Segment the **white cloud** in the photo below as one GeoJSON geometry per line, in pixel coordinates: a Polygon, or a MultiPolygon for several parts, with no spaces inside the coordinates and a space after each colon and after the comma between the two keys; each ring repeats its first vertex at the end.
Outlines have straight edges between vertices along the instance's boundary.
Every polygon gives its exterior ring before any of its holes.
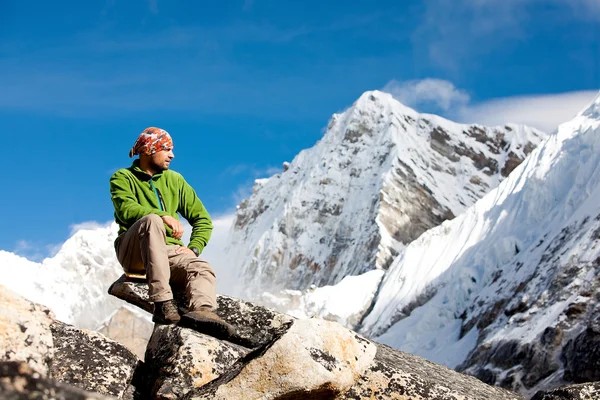
{"type": "Polygon", "coordinates": [[[556,94],[538,95],[518,96],[492,100],[464,107],[457,116],[462,122],[479,123],[487,125],[497,125],[509,122],[519,123],[535,127],[547,133],[552,133],[560,124],[569,120],[585,107],[598,95],[598,91],[592,90],[588,91],[579,91],[556,94]]]}
{"type": "Polygon", "coordinates": [[[591,102],[599,92],[594,90],[577,91],[553,94],[530,95],[493,99],[478,103],[472,103],[469,95],[449,81],[431,78],[401,82],[394,80],[388,83],[382,90],[391,94],[405,105],[412,107],[421,112],[432,112],[429,108],[433,104],[441,110],[442,115],[453,120],[466,123],[477,123],[485,125],[499,125],[507,123],[518,123],[534,127],[548,133],[553,132],[560,124],[569,120],[591,102]]]}
{"type": "Polygon", "coordinates": [[[422,105],[434,104],[442,110],[446,111],[463,106],[469,103],[471,97],[463,90],[457,89],[454,84],[446,80],[430,78],[419,80],[414,80],[402,82],[395,80],[389,81],[382,90],[389,93],[398,100],[404,104],[411,107],[418,107],[422,105]]]}

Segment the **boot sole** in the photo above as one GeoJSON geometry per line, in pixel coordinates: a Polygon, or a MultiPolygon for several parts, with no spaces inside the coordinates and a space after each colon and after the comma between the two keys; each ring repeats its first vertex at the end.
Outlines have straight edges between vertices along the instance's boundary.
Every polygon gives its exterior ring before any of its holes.
{"type": "Polygon", "coordinates": [[[235,332],[233,328],[211,319],[199,318],[195,318],[187,315],[183,315],[180,321],[180,325],[194,330],[200,333],[222,340],[229,340],[235,336],[235,332]]]}

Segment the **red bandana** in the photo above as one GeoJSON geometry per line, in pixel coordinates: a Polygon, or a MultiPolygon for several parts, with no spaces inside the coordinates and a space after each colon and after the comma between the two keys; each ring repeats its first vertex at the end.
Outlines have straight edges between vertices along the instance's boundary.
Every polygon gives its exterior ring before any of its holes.
{"type": "Polygon", "coordinates": [[[129,153],[129,157],[133,157],[135,155],[142,154],[151,155],[162,150],[171,150],[173,147],[173,142],[171,137],[168,132],[162,129],[154,127],[149,127],[142,132],[138,137],[134,145],[129,153]]]}

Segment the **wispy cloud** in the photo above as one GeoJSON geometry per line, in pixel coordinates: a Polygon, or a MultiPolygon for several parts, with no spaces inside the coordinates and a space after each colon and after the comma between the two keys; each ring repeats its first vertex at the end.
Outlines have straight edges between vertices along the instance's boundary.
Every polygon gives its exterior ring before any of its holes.
{"type": "Polygon", "coordinates": [[[389,81],[382,90],[389,93],[405,105],[416,108],[422,105],[432,104],[444,111],[463,107],[469,103],[470,97],[466,91],[456,88],[452,82],[446,80],[430,78],[419,80],[413,80],[401,82],[395,80],[389,81]]]}
{"type": "Polygon", "coordinates": [[[493,99],[476,103],[472,102],[471,98],[467,92],[458,88],[451,82],[445,80],[429,78],[425,79],[403,82],[391,81],[382,90],[391,94],[402,103],[416,109],[421,112],[431,112],[431,105],[436,106],[445,117],[465,123],[478,123],[486,125],[499,125],[507,123],[516,123],[523,124],[537,128],[545,132],[550,133],[556,129],[558,125],[571,119],[597,95],[599,91],[591,90],[552,94],[540,94],[493,99]]]}
{"type": "Polygon", "coordinates": [[[568,121],[591,102],[599,91],[592,90],[590,91],[580,91],[564,93],[539,95],[519,96],[492,100],[464,107],[459,114],[459,118],[465,122],[474,122],[489,125],[497,125],[509,122],[525,124],[551,134],[560,124],[568,121]]]}

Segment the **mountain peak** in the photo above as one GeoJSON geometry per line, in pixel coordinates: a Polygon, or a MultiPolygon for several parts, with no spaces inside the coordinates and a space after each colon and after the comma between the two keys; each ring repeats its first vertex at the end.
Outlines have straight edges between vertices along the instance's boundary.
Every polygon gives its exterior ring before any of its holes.
{"type": "Polygon", "coordinates": [[[354,275],[373,269],[385,269],[401,248],[428,229],[457,215],[504,179],[542,139],[544,133],[522,126],[488,127],[455,123],[433,115],[420,114],[397,101],[390,94],[378,91],[367,91],[344,113],[334,115],[323,138],[312,148],[302,151],[292,162],[288,170],[256,185],[251,197],[239,205],[230,242],[230,265],[239,265],[247,287],[258,292],[286,287],[296,289],[337,283],[346,275],[354,275]],[[267,282],[258,278],[265,275],[273,278],[267,282]]]}
{"type": "Polygon", "coordinates": [[[369,109],[377,105],[390,107],[403,114],[416,115],[418,112],[400,102],[389,93],[376,90],[371,90],[363,93],[356,101],[352,107],[362,109],[368,108],[369,109]]]}

